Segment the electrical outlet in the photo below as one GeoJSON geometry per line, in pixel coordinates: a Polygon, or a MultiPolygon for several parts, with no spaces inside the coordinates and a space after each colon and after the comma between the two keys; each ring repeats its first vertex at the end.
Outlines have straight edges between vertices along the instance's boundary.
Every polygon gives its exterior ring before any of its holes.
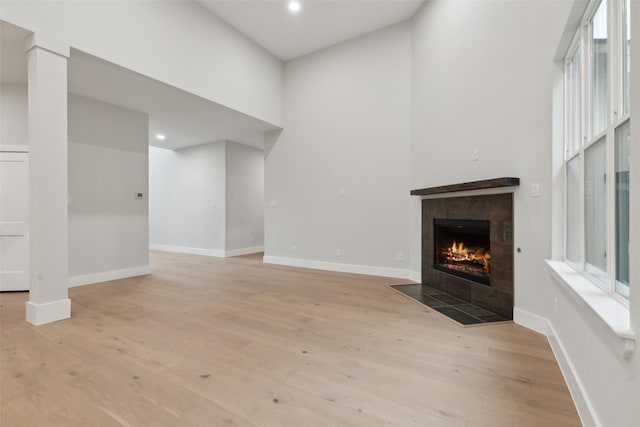
{"type": "Polygon", "coordinates": [[[347,192],[346,188],[341,188],[343,189],[340,189],[339,193],[341,197],[346,197],[347,193],[347,192]]]}
{"type": "Polygon", "coordinates": [[[396,257],[397,261],[403,261],[404,257],[404,254],[402,252],[398,252],[396,257]]]}
{"type": "Polygon", "coordinates": [[[291,251],[295,253],[297,250],[296,245],[292,245],[291,250],[291,251]]]}
{"type": "Polygon", "coordinates": [[[554,311],[557,312],[558,312],[558,299],[556,298],[554,298],[554,311]]]}
{"type": "Polygon", "coordinates": [[[342,250],[339,248],[337,248],[336,251],[336,255],[337,257],[341,257],[342,255],[342,250]]]}
{"type": "Polygon", "coordinates": [[[480,157],[479,156],[479,150],[476,148],[475,147],[472,151],[472,160],[474,161],[478,161],[480,157]]]}

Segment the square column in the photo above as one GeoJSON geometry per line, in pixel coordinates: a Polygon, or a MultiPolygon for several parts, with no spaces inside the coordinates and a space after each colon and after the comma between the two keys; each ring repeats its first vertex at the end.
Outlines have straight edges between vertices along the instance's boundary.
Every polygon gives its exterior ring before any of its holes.
{"type": "Polygon", "coordinates": [[[30,155],[29,182],[30,299],[26,305],[26,320],[34,326],[71,317],[71,303],[68,297],[68,186],[67,61],[70,54],[70,47],[35,34],[26,40],[26,49],[28,57],[28,132],[30,155]]]}

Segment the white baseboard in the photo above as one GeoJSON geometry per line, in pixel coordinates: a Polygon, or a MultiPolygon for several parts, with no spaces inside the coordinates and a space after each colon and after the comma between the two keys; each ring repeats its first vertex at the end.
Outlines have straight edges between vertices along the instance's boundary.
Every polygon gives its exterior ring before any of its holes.
{"type": "Polygon", "coordinates": [[[149,274],[151,273],[150,267],[148,266],[142,266],[118,270],[109,271],[83,275],[72,276],[68,278],[68,286],[73,287],[86,285],[127,278],[149,274]]]}
{"type": "Polygon", "coordinates": [[[263,262],[269,264],[285,265],[289,266],[332,271],[350,273],[379,276],[406,279],[411,280],[411,271],[407,269],[401,269],[362,265],[335,263],[301,259],[270,256],[264,256],[263,262]]]}
{"type": "Polygon", "coordinates": [[[29,301],[26,304],[26,321],[34,325],[40,325],[60,320],[66,319],[71,317],[71,300],[67,298],[62,300],[39,304],[29,301]]]}
{"type": "Polygon", "coordinates": [[[549,321],[545,318],[518,308],[514,308],[513,313],[513,318],[514,322],[518,324],[548,337],[549,335],[549,321]]]}
{"type": "Polygon", "coordinates": [[[533,330],[546,336],[558,363],[575,405],[583,426],[588,427],[602,427],[599,421],[594,408],[590,402],[581,381],[577,375],[574,367],[555,331],[551,322],[547,319],[537,315],[518,308],[514,308],[514,321],[523,326],[533,330]]]}
{"type": "Polygon", "coordinates": [[[227,250],[225,252],[225,257],[229,257],[236,256],[252,254],[257,253],[264,252],[264,246],[259,246],[255,247],[243,248],[239,249],[227,250]]]}
{"type": "Polygon", "coordinates": [[[583,385],[576,373],[575,369],[555,331],[553,326],[549,321],[548,326],[549,333],[547,337],[553,352],[569,389],[581,421],[584,427],[602,427],[595,410],[586,393],[583,385]]]}
{"type": "Polygon", "coordinates": [[[416,271],[411,270],[410,272],[409,270],[410,277],[408,278],[414,282],[419,283],[423,282],[421,280],[421,273],[420,271],[416,271]]]}
{"type": "Polygon", "coordinates": [[[200,248],[187,247],[167,245],[150,244],[150,249],[155,250],[180,253],[218,257],[222,258],[264,252],[264,246],[251,247],[229,250],[219,250],[200,248]]]}
{"type": "Polygon", "coordinates": [[[209,256],[216,257],[225,257],[225,251],[221,250],[217,250],[200,248],[187,247],[168,245],[150,244],[150,249],[155,250],[188,254],[209,256]]]}

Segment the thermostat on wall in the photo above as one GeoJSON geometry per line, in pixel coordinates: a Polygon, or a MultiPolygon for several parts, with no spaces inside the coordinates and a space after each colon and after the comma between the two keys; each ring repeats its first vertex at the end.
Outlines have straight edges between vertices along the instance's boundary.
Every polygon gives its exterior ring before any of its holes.
{"type": "Polygon", "coordinates": [[[135,194],[135,198],[138,199],[143,199],[144,195],[144,193],[140,192],[136,192],[135,194]]]}

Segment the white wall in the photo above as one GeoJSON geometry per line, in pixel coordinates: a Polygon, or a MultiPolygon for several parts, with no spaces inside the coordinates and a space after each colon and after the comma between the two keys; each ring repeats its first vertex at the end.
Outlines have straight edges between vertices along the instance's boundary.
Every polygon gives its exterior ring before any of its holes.
{"type": "Polygon", "coordinates": [[[150,243],[152,248],[174,249],[178,248],[220,256],[224,256],[225,244],[225,142],[216,142],[173,151],[150,146],[150,243]]]}
{"type": "Polygon", "coordinates": [[[146,115],[70,94],[69,99],[69,217],[69,274],[72,284],[85,284],[110,277],[143,274],[149,265],[148,250],[148,119],[146,115]],[[144,199],[135,199],[135,192],[144,192],[144,199]]]}
{"type": "Polygon", "coordinates": [[[228,141],[221,141],[180,149],[176,151],[150,147],[150,246],[155,249],[218,256],[230,256],[262,250],[264,230],[264,155],[262,150],[228,141]]]}
{"type": "MultiPolygon", "coordinates": [[[[524,309],[536,309],[548,303],[548,298],[535,279],[544,269],[544,259],[550,256],[551,164],[551,62],[560,28],[546,2],[461,1],[428,3],[414,19],[413,92],[413,130],[411,180],[413,189],[507,176],[521,178],[521,183],[514,195],[514,244],[523,251],[515,254],[515,305],[524,309]],[[540,183],[541,197],[535,198],[528,194],[532,183],[540,183]],[[473,148],[479,151],[479,161],[472,161],[473,148]],[[545,31],[540,31],[540,22],[545,22],[545,31]]],[[[412,253],[415,263],[419,266],[419,253],[412,253]]],[[[420,233],[412,233],[417,241],[420,233]]],[[[419,217],[415,226],[419,231],[419,217]]]]}
{"type": "Polygon", "coordinates": [[[285,67],[285,128],[280,135],[274,134],[266,141],[265,174],[265,234],[265,261],[391,275],[408,276],[409,194],[409,155],[411,108],[411,33],[409,23],[403,23],[287,63],[285,67]],[[397,261],[396,256],[399,252],[405,255],[404,261],[397,261]],[[336,248],[342,249],[342,257],[336,257],[336,248]],[[341,188],[346,190],[345,198],[341,196],[341,188]],[[272,202],[277,202],[277,207],[270,207],[272,202]]]}
{"type": "Polygon", "coordinates": [[[280,125],[282,121],[282,63],[257,45],[218,18],[198,3],[191,1],[121,1],[117,0],[89,1],[4,1],[0,2],[0,19],[63,42],[77,49],[273,124],[280,125]]]}
{"type": "Polygon", "coordinates": [[[2,83],[0,86],[0,145],[28,145],[27,130],[27,86],[23,84],[10,84],[2,83]]]}
{"type": "Polygon", "coordinates": [[[225,190],[226,196],[226,239],[225,248],[228,253],[245,250],[252,248],[261,248],[264,244],[264,152],[255,148],[228,141],[226,141],[226,186],[225,190]]]}

